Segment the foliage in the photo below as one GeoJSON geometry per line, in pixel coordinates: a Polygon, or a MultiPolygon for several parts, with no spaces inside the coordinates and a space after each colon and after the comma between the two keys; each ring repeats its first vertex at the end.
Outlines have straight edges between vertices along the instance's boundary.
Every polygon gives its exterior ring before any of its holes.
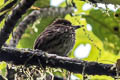
{"type": "Polygon", "coordinates": [[[119,23],[116,19],[114,15],[114,12],[113,11],[109,11],[109,15],[106,13],[104,13],[100,10],[95,10],[93,9],[91,10],[89,15],[86,15],[84,16],[89,24],[91,24],[91,25],[93,28],[93,32],[103,43],[104,48],[109,51],[113,52],[115,54],[119,54],[120,46],[120,42],[119,44],[120,38],[120,34],[118,33],[120,33],[119,29],[120,27],[119,23]],[[98,16],[93,16],[96,15],[98,16]]]}
{"type": "MultiPolygon", "coordinates": [[[[98,57],[98,62],[107,63],[115,63],[118,58],[120,58],[120,26],[119,24],[120,20],[119,16],[120,11],[119,10],[115,12],[110,10],[108,12],[103,9],[97,9],[93,8],[85,11],[84,9],[83,11],[83,5],[84,5],[87,3],[79,0],[74,0],[75,3],[77,8],[77,11],[73,13],[77,16],[72,16],[69,14],[68,13],[65,17],[65,19],[69,20],[75,25],[85,25],[85,27],[81,28],[76,31],[76,42],[74,47],[69,57],[76,58],[76,57],[74,54],[74,53],[76,49],[79,45],[84,44],[84,45],[89,44],[91,45],[91,49],[89,53],[89,56],[85,58],[83,58],[83,60],[92,61],[96,61],[98,57]],[[87,28],[87,24],[90,24],[92,28],[92,31],[88,31],[87,28]],[[101,56],[98,55],[101,53],[101,56]],[[109,58],[108,56],[109,54],[109,58]]],[[[29,25],[29,27],[26,31],[19,43],[17,47],[18,48],[32,48],[33,45],[36,38],[46,27],[48,25],[56,18],[50,17],[42,18],[42,17],[33,24],[29,25]]],[[[34,5],[34,6],[39,7],[48,7],[50,2],[49,0],[38,0],[34,5]]],[[[6,70],[5,72],[6,65],[3,63],[0,64],[0,69],[2,72],[1,74],[5,76],[6,70]]],[[[101,76],[93,77],[93,76],[90,78],[100,80],[100,78],[103,79],[107,79],[109,78],[105,76],[99,77],[101,76]]],[[[0,9],[6,5],[9,4],[7,3],[4,5],[3,6],[4,0],[1,0],[0,7],[0,9]]],[[[0,29],[4,24],[4,19],[0,24],[0,29]]],[[[28,13],[32,11],[33,10],[29,9],[29,12],[25,14],[22,18],[23,19],[28,13]]],[[[81,75],[79,74],[73,74],[75,75],[79,78],[81,78],[81,75]]],[[[65,2],[61,4],[61,6],[65,6],[65,2]]],[[[81,55],[85,53],[79,52],[79,55],[81,55]]],[[[56,73],[55,74],[61,75],[63,74],[56,73]]],[[[11,36],[8,41],[9,43],[11,36]]],[[[112,80],[111,76],[110,79],[108,80],[112,80]]],[[[13,0],[9,0],[9,2],[11,1],[13,0]]],[[[0,15],[2,14],[4,13],[0,13],[0,15]]],[[[63,75],[65,75],[64,73],[63,75]]]]}
{"type": "Polygon", "coordinates": [[[0,65],[0,76],[1,74],[4,78],[6,76],[7,72],[6,67],[7,69],[7,66],[5,62],[1,62],[0,65]]]}

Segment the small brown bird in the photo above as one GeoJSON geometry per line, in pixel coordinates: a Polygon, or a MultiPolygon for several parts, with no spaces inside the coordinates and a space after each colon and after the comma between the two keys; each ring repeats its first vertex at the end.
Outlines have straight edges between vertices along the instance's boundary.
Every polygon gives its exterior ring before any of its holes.
{"type": "Polygon", "coordinates": [[[55,21],[44,30],[40,35],[35,42],[34,47],[34,49],[37,49],[45,51],[49,53],[56,54],[62,56],[67,56],[67,55],[72,49],[75,43],[75,30],[81,27],[82,26],[73,26],[68,20],[62,19],[58,19],[55,21]]]}

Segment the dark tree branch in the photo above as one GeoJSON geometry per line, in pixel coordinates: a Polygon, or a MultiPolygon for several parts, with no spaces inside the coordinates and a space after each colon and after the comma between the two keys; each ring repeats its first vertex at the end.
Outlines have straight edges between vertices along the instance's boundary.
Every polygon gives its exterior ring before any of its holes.
{"type": "MultiPolygon", "coordinates": [[[[98,3],[109,4],[120,5],[120,4],[119,0],[88,0],[89,1],[93,3],[98,3]]],[[[82,0],[82,1],[86,1],[86,0],[82,0]]]]}
{"type": "MultiPolygon", "coordinates": [[[[0,12],[2,12],[6,10],[11,8],[11,7],[15,5],[15,2],[16,4],[18,0],[13,0],[13,1],[9,3],[1,9],[0,8],[0,12]]],[[[7,2],[7,0],[4,1],[7,2]]]]}
{"type": "Polygon", "coordinates": [[[9,15],[7,20],[6,21],[4,27],[3,25],[3,29],[1,29],[0,36],[0,49],[2,46],[9,37],[10,33],[14,30],[13,29],[17,22],[26,11],[36,0],[22,0],[21,3],[14,8],[11,15],[9,15]]]}
{"type": "Polygon", "coordinates": [[[4,14],[0,15],[0,24],[1,22],[4,18],[6,14],[7,13],[2,13],[4,14]]]}
{"type": "Polygon", "coordinates": [[[74,10],[73,9],[72,7],[68,7],[66,8],[40,8],[40,10],[36,10],[32,11],[29,15],[24,18],[22,22],[20,22],[20,23],[16,29],[16,30],[17,31],[13,32],[13,36],[11,40],[10,39],[10,43],[9,46],[12,47],[16,47],[16,46],[24,33],[28,25],[29,25],[35,22],[40,16],[43,17],[51,16],[54,17],[61,16],[65,16],[65,15],[70,13],[74,10]]]}
{"type": "MultiPolygon", "coordinates": [[[[7,5],[0,9],[0,12],[3,12],[4,10],[4,13],[0,15],[0,22],[4,19],[6,14],[7,14],[8,10],[9,9],[14,6],[17,2],[17,0],[13,0],[13,1],[7,4],[7,5]],[[6,11],[5,12],[5,10],[6,10],[6,11]]],[[[4,0],[4,4],[5,3],[9,0],[4,0]]]]}
{"type": "Polygon", "coordinates": [[[37,50],[29,50],[21,49],[21,50],[10,48],[2,48],[0,51],[0,61],[5,61],[9,63],[10,62],[11,62],[16,65],[25,65],[23,64],[30,65],[35,65],[39,66],[41,63],[43,66],[47,66],[57,68],[61,68],[65,69],[74,73],[82,73],[83,71],[83,67],[85,67],[85,71],[84,72],[89,75],[101,75],[116,76],[116,71],[114,67],[114,69],[110,69],[114,66],[111,64],[105,64],[94,62],[90,62],[74,59],[70,59],[72,58],[58,56],[54,54],[46,54],[45,52],[37,50]]]}

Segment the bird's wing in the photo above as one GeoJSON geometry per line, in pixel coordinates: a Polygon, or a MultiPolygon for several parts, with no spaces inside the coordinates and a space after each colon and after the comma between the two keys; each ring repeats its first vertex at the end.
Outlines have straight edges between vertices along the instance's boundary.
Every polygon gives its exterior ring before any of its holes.
{"type": "Polygon", "coordinates": [[[58,40],[58,38],[61,39],[59,38],[63,35],[61,34],[64,34],[64,28],[62,27],[65,27],[61,25],[58,25],[50,27],[46,29],[44,30],[46,31],[43,31],[35,42],[34,47],[34,49],[39,49],[45,51],[43,50],[48,50],[50,48],[55,46],[56,45],[61,44],[61,42],[62,41],[58,40]]]}

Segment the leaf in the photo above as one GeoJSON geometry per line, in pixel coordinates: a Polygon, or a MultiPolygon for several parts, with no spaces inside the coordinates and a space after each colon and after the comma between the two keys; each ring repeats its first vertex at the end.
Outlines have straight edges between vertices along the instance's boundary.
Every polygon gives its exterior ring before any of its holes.
{"type": "Polygon", "coordinates": [[[33,6],[40,7],[40,8],[45,7],[49,7],[50,5],[50,0],[37,0],[34,4],[33,6]]]}
{"type": "Polygon", "coordinates": [[[100,10],[99,9],[97,10],[92,9],[89,14],[90,15],[85,15],[82,17],[86,18],[87,22],[88,23],[92,26],[92,30],[95,35],[103,42],[104,46],[105,49],[113,52],[116,54],[118,54],[120,50],[120,41],[119,43],[120,39],[120,26],[118,21],[116,21],[118,20],[114,18],[114,12],[110,11],[109,10],[109,15],[106,14],[108,13],[104,13],[100,10]]]}
{"type": "Polygon", "coordinates": [[[6,66],[7,68],[7,64],[5,62],[1,62],[0,65],[0,74],[5,77],[7,73],[6,66]]]}

